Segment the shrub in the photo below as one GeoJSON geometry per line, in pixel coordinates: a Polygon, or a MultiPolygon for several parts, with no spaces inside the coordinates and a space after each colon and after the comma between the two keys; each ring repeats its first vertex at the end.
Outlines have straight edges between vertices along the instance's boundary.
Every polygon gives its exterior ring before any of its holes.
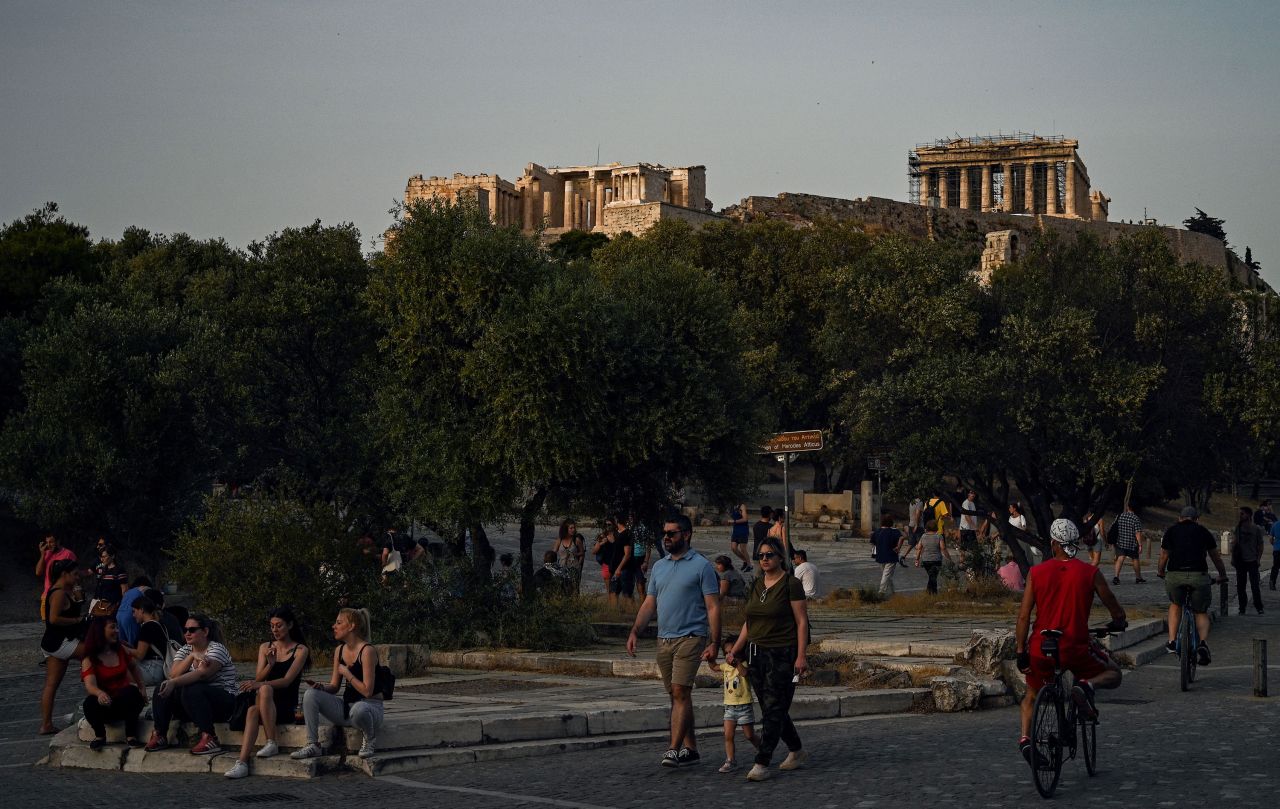
{"type": "Polygon", "coordinates": [[[504,646],[545,650],[576,648],[595,641],[584,604],[575,599],[553,598],[520,599],[506,579],[476,570],[469,559],[455,558],[417,560],[383,580],[376,560],[360,554],[354,533],[329,504],[304,504],[294,499],[257,495],[242,499],[209,497],[204,518],[181,536],[173,553],[172,572],[181,585],[195,595],[197,607],[222,623],[228,639],[234,642],[265,638],[268,610],[283,603],[291,604],[311,633],[312,642],[322,641],[337,610],[343,606],[365,607],[371,612],[374,643],[423,643],[433,650],[480,646],[504,646]]]}
{"type": "Polygon", "coordinates": [[[181,534],[172,553],[171,573],[183,589],[194,594],[197,608],[220,621],[229,640],[242,641],[266,637],[267,613],[276,606],[290,604],[315,641],[318,627],[328,627],[343,598],[362,573],[371,579],[376,569],[369,560],[362,558],[344,521],[326,504],[307,505],[288,498],[279,499],[257,494],[246,498],[208,497],[203,518],[181,534]]]}
{"type": "Polygon", "coordinates": [[[477,572],[468,558],[446,558],[437,560],[427,559],[410,564],[385,582],[371,581],[363,590],[352,594],[352,601],[368,608],[374,618],[375,639],[380,642],[422,643],[435,650],[487,646],[553,650],[579,648],[595,641],[595,634],[590,625],[587,604],[574,598],[554,597],[519,598],[513,585],[502,576],[489,577],[485,571],[477,572]]]}

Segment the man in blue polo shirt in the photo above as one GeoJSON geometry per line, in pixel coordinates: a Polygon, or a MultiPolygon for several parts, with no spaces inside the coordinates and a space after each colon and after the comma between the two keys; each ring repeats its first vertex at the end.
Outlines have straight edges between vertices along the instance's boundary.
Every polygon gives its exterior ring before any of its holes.
{"type": "Polygon", "coordinates": [[[664,523],[663,544],[669,554],[652,566],[647,594],[639,609],[627,642],[628,655],[635,656],[638,632],[657,614],[658,624],[657,663],[671,703],[671,727],[670,746],[660,761],[662,766],[675,767],[697,763],[700,759],[694,734],[692,692],[695,675],[702,661],[714,664],[717,657],[720,637],[719,584],[714,565],[690,547],[692,527],[689,517],[678,515],[664,523]]]}

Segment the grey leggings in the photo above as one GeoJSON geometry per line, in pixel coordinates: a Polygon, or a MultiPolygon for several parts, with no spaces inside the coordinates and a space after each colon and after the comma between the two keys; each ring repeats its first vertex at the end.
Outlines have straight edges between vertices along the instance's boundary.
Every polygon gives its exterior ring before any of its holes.
{"type": "Polygon", "coordinates": [[[333,725],[340,727],[355,727],[363,733],[366,742],[373,742],[383,722],[384,714],[384,705],[382,699],[370,699],[362,700],[351,705],[349,716],[344,715],[344,702],[341,697],[310,687],[305,693],[303,700],[303,709],[308,743],[319,744],[319,727],[322,718],[333,725]]]}

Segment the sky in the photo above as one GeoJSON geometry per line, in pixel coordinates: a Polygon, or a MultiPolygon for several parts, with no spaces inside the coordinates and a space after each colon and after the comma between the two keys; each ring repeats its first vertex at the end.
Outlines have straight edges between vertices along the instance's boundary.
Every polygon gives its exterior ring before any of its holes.
{"type": "Polygon", "coordinates": [[[128,225],[245,245],[289,226],[353,222],[368,245],[386,226],[410,176],[493,173],[514,181],[529,161],[552,167],[615,161],[707,166],[707,194],[718,209],[749,196],[799,192],[831,196],[907,198],[907,154],[915,144],[948,137],[1022,131],[1077,138],[1094,187],[1111,197],[1111,218],[1177,225],[1198,207],[1226,221],[1227,237],[1242,255],[1248,245],[1270,285],[1280,289],[1280,234],[1274,207],[1280,195],[1280,46],[1280,2],[910,2],[558,2],[378,2],[0,1],[0,222],[10,222],[51,200],[98,238],[118,238],[128,225]]]}

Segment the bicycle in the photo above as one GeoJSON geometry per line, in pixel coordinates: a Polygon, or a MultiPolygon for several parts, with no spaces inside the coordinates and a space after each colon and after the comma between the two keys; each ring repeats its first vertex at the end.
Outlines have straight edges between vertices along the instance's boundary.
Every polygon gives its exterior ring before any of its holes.
{"type": "MultiPolygon", "coordinates": [[[[1079,711],[1070,696],[1071,689],[1064,680],[1059,654],[1059,641],[1063,633],[1061,630],[1041,630],[1041,652],[1054,663],[1054,678],[1038,691],[1034,704],[1031,737],[1032,747],[1030,759],[1034,785],[1043,799],[1052,797],[1060,779],[1064,758],[1075,759],[1079,742],[1088,775],[1096,776],[1097,736],[1097,717],[1087,717],[1079,711]]],[[[1089,629],[1090,636],[1101,638],[1112,634],[1111,630],[1103,627],[1089,629]]]]}
{"type": "MultiPolygon", "coordinates": [[[[1178,629],[1175,635],[1175,652],[1180,660],[1180,690],[1186,692],[1195,680],[1198,664],[1199,649],[1201,642],[1191,604],[1193,588],[1187,587],[1180,604],[1182,613],[1178,629]]],[[[1225,576],[1210,580],[1212,584],[1226,584],[1225,576]]],[[[1159,578],[1165,578],[1160,573],[1159,578]]]]}

